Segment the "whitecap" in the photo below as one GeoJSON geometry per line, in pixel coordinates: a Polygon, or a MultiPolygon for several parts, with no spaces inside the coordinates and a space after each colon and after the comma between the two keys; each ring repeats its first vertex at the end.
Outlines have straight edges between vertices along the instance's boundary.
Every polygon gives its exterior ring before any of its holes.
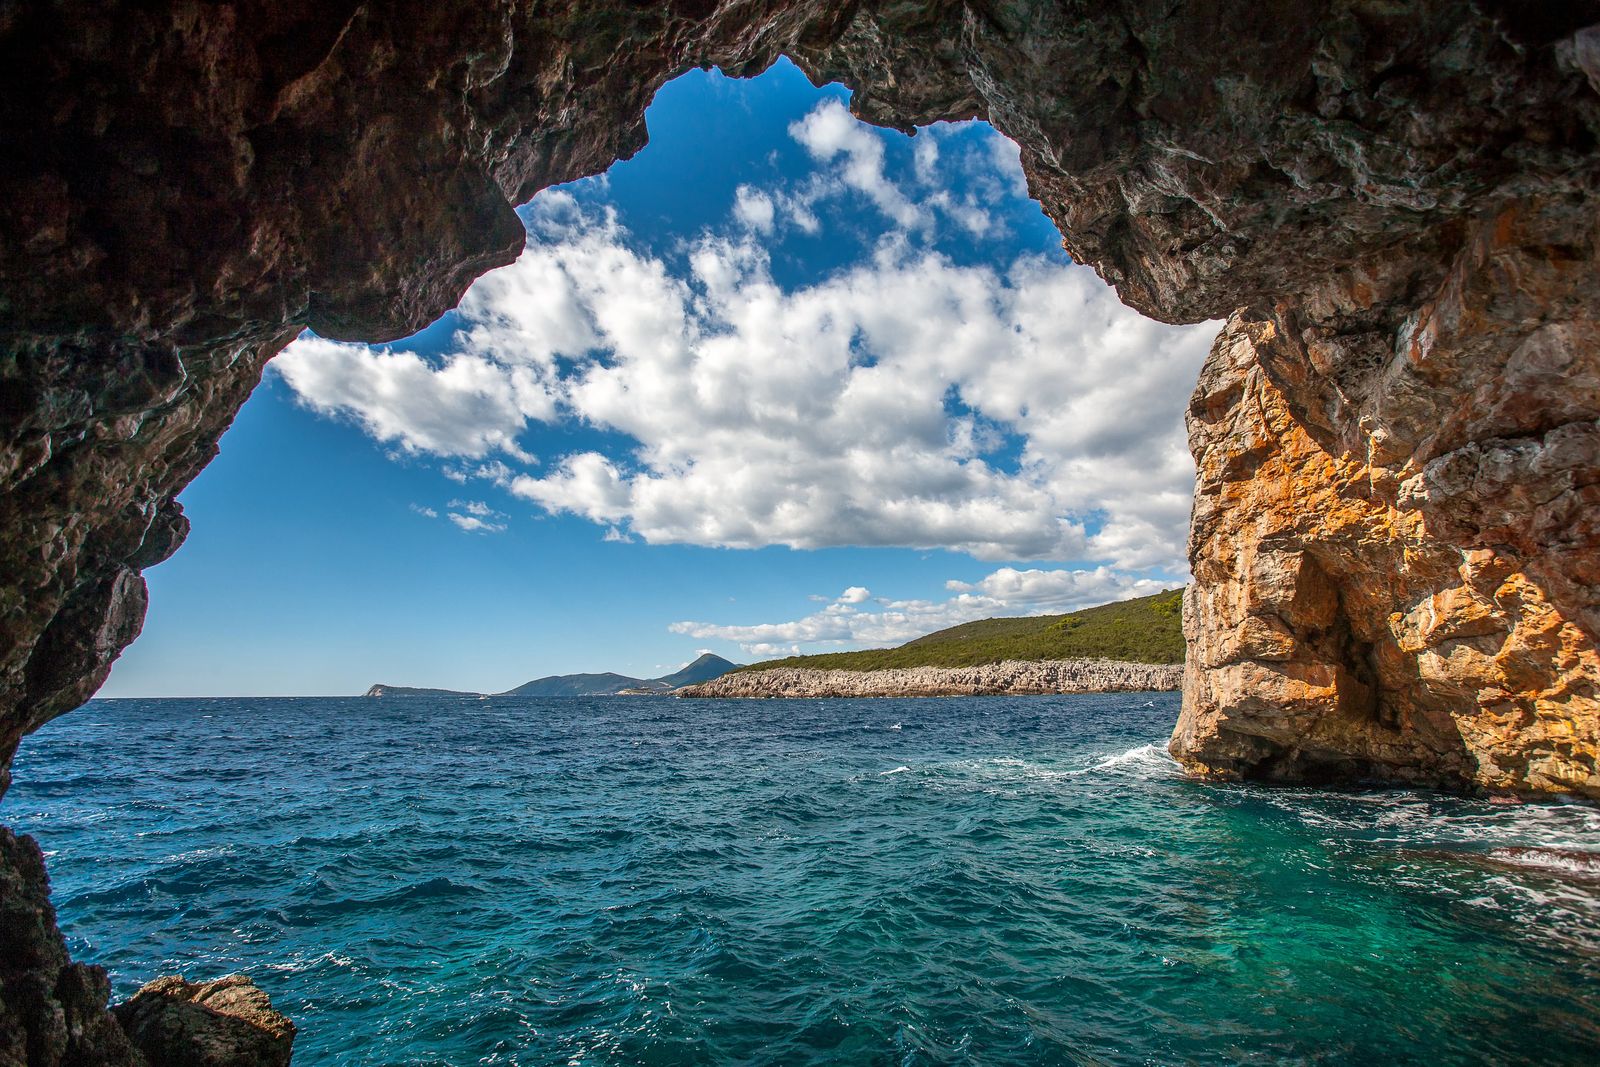
{"type": "Polygon", "coordinates": [[[912,769],[907,766],[901,765],[889,770],[879,772],[879,776],[885,776],[908,772],[912,769]]]}
{"type": "Polygon", "coordinates": [[[1179,770],[1181,766],[1168,752],[1164,744],[1147,743],[1117,754],[1106,756],[1090,767],[1086,772],[1097,772],[1114,770],[1151,776],[1156,774],[1167,775],[1179,770]]]}

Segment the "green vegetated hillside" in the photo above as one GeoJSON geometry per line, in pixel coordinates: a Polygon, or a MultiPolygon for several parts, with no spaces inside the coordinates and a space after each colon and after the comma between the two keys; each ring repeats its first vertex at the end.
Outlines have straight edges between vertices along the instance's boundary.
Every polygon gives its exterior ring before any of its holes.
{"type": "Polygon", "coordinates": [[[753,664],[739,669],[745,671],[784,667],[855,670],[859,671],[922,666],[951,667],[973,666],[1009,660],[1038,660],[1096,658],[1148,663],[1182,663],[1185,649],[1181,628],[1181,589],[1061,615],[987,619],[941,630],[895,648],[792,657],[753,664]]]}

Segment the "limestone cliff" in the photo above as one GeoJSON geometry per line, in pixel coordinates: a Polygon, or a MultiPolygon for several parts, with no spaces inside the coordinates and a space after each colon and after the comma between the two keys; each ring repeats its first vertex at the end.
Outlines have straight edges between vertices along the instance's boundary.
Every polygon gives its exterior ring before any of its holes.
{"type": "MultiPolygon", "coordinates": [[[[1433,299],[1414,310],[1392,333],[1342,333],[1312,323],[1310,314],[1235,315],[1215,344],[1187,416],[1199,470],[1190,544],[1195,579],[1186,599],[1189,674],[1172,752],[1190,768],[1211,776],[1327,780],[1360,779],[1600,795],[1600,658],[1595,643],[1600,552],[1600,362],[1595,217],[1582,199],[1522,202],[1476,225],[1433,299]]],[[[1331,295],[1317,314],[1370,315],[1369,296],[1353,285],[1331,295]]]]}
{"type": "Polygon", "coordinates": [[[142,623],[145,568],[176,549],[187,529],[174,497],[205,463],[269,357],[306,325],[329,337],[385,340],[416,329],[451,305],[474,276],[515,256],[524,237],[510,205],[635,152],[644,143],[643,110],[657,86],[696,64],[749,75],[786,52],[814,77],[845,80],[863,118],[903,128],[942,119],[984,116],[1019,143],[1030,187],[1078,260],[1093,265],[1130,305],[1170,322],[1236,315],[1198,393],[1192,425],[1201,471],[1187,628],[1193,647],[1175,753],[1202,773],[1286,778],[1359,776],[1597,794],[1595,642],[1600,623],[1596,213],[1600,153],[1600,6],[1592,2],[1191,0],[932,0],[904,3],[767,0],[525,4],[522,0],[247,0],[234,4],[105,2],[0,6],[0,624],[0,792],[19,738],[89,696],[142,623]]]}
{"type": "Polygon", "coordinates": [[[863,671],[786,668],[733,672],[709,682],[683,687],[673,695],[690,698],[767,698],[914,697],[997,695],[1030,695],[1179,689],[1184,669],[1176,665],[1160,665],[1102,660],[1007,661],[979,666],[951,668],[923,667],[863,671]]]}

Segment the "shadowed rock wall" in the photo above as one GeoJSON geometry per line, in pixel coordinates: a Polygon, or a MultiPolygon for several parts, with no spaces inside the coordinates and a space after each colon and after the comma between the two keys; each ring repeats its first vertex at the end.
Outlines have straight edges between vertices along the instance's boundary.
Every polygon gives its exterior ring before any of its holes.
{"type": "Polygon", "coordinates": [[[1234,314],[1207,367],[1190,416],[1200,473],[1187,626],[1192,649],[1175,753],[1194,769],[1218,775],[1392,779],[1600,793],[1596,777],[1597,451],[1595,212],[1600,91],[1600,6],[1590,3],[1340,0],[854,3],[688,0],[670,4],[308,0],[141,3],[0,6],[0,719],[0,792],[18,739],[90,695],[143,620],[143,569],[174,551],[187,529],[174,497],[204,464],[268,359],[306,325],[329,337],[382,340],[409,333],[450,307],[473,277],[516,256],[524,237],[510,206],[555,183],[600,171],[644,144],[643,109],[661,83],[698,64],[751,75],[786,52],[814,77],[847,81],[863,118],[897,127],[982,116],[1019,142],[1030,185],[1078,260],[1093,265],[1132,307],[1173,323],[1234,314]]]}

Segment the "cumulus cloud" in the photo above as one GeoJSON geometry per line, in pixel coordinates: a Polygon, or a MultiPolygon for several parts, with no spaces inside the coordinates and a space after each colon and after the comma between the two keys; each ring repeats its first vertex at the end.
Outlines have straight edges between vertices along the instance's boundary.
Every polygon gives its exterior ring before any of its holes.
{"type": "Polygon", "coordinates": [[[927,235],[942,216],[970,237],[995,237],[1007,231],[987,210],[985,202],[1015,196],[1019,190],[1025,196],[1016,144],[979,123],[940,123],[919,131],[913,139],[909,186],[896,181],[888,173],[884,142],[885,133],[856,121],[839,101],[825,101],[788,129],[820,169],[805,180],[763,192],[741,185],[736,198],[734,219],[747,228],[769,233],[780,218],[811,234],[821,227],[816,211],[822,200],[858,193],[898,230],[927,235]],[[940,147],[941,142],[978,128],[981,134],[947,157],[940,147]],[[947,187],[947,169],[960,174],[969,189],[957,195],[947,187]]]}
{"type": "Polygon", "coordinates": [[[774,227],[775,211],[774,201],[771,196],[748,185],[737,186],[734,213],[735,218],[747,228],[764,233],[771,231],[774,227]]]}
{"type": "Polygon", "coordinates": [[[854,587],[822,609],[798,619],[781,622],[732,625],[687,621],[671,624],[670,631],[698,638],[736,642],[746,654],[762,659],[832,648],[880,647],[899,644],[935,630],[994,616],[1061,614],[1089,606],[1156,593],[1174,584],[1170,581],[1134,577],[1107,567],[1075,570],[1053,569],[1019,570],[1001,567],[976,583],[948,582],[946,587],[956,595],[944,600],[885,601],[868,607],[857,607],[869,598],[850,599],[850,594],[867,590],[854,587]]]}
{"type": "MultiPolygon", "coordinates": [[[[563,457],[550,472],[513,477],[510,491],[549,510],[575,513],[604,524],[626,523],[645,540],[750,547],[777,543],[806,548],[837,544],[947,546],[994,558],[1066,558],[1088,541],[1081,522],[1063,514],[1040,471],[1007,471],[984,455],[970,415],[952,417],[945,410],[969,384],[981,387],[1018,336],[1011,305],[1022,296],[989,272],[955,267],[937,256],[893,256],[789,294],[774,285],[760,246],[708,237],[690,254],[690,277],[679,291],[605,295],[639,312],[657,298],[669,301],[653,316],[681,326],[629,339],[602,328],[608,359],[591,361],[569,379],[563,401],[586,422],[621,432],[641,443],[633,457],[586,452],[563,457]]],[[[574,272],[588,272],[600,249],[559,251],[574,272]]],[[[578,240],[583,244],[622,242],[621,232],[598,225],[578,240]]],[[[604,319],[608,305],[597,301],[595,318],[604,319]]]]}
{"type": "Polygon", "coordinates": [[[754,660],[765,660],[802,654],[800,646],[795,644],[786,645],[763,642],[741,646],[754,660]]]}
{"type": "Polygon", "coordinates": [[[550,401],[524,368],[510,367],[475,354],[455,353],[440,365],[433,365],[414,354],[326,340],[307,333],[278,355],[272,364],[305,403],[322,413],[352,416],[376,441],[398,444],[404,451],[480,457],[496,449],[526,459],[515,443],[528,418],[549,416],[550,401]]]}
{"type": "Polygon", "coordinates": [[[996,132],[987,141],[990,152],[990,161],[994,173],[998,174],[1015,195],[1027,196],[1029,191],[1027,185],[1026,177],[1021,164],[1019,146],[1013,141],[996,132]]]}
{"type": "MultiPolygon", "coordinates": [[[[484,502],[455,499],[448,503],[443,517],[463,531],[471,533],[500,533],[507,528],[503,520],[507,517],[484,502]]],[[[438,519],[442,513],[435,508],[413,504],[409,508],[414,512],[427,518],[438,519]]]]}
{"type": "MultiPolygon", "coordinates": [[[[460,304],[456,336],[439,357],[302,336],[272,364],[308,407],[349,419],[399,450],[451,458],[444,473],[460,484],[488,483],[546,512],[579,515],[604,528],[606,539],[737,547],[883,546],[951,549],[989,560],[1089,561],[1180,573],[1193,474],[1178,417],[1215,327],[1167,327],[1134,314],[1088,269],[1032,255],[995,267],[961,265],[894,230],[865,260],[800,287],[779,286],[764,242],[778,225],[796,224],[823,187],[851,188],[907,227],[939,217],[977,233],[989,224],[981,206],[933,186],[939,170],[993,152],[1016,168],[1015,147],[996,135],[941,153],[950,132],[919,133],[913,160],[922,199],[914,201],[887,177],[882,137],[830,100],[793,125],[791,133],[824,168],[800,191],[739,186],[727,228],[700,233],[666,255],[644,251],[609,209],[584,207],[566,191],[542,193],[527,210],[528,246],[516,264],[479,279],[460,304]],[[534,460],[518,442],[531,423],[581,426],[606,434],[606,442],[534,460]]],[[[462,519],[492,519],[458,507],[462,519]]]]}
{"type": "Polygon", "coordinates": [[[974,584],[953,580],[946,582],[946,589],[958,594],[992,602],[1015,613],[1030,614],[1057,614],[1081,608],[1158,592],[1172,583],[1151,579],[1134,579],[1105,567],[1088,570],[1042,569],[1019,569],[1003,566],[974,584]]]}
{"type": "Polygon", "coordinates": [[[913,164],[916,177],[925,184],[933,183],[937,178],[937,166],[940,155],[936,136],[931,129],[922,131],[913,139],[913,164]]]}
{"type": "Polygon", "coordinates": [[[594,452],[586,452],[564,458],[555,473],[541,477],[522,475],[512,478],[508,486],[514,494],[539,504],[549,511],[576,513],[598,523],[613,524],[630,517],[633,507],[632,487],[609,458],[594,452]]]}
{"type": "Polygon", "coordinates": [[[748,239],[707,233],[691,247],[682,274],[633,247],[618,221],[555,198],[532,215],[530,245],[518,263],[483,280],[463,303],[457,349],[434,366],[415,355],[305,337],[274,363],[305,403],[353,417],[375,437],[410,449],[475,459],[458,473],[489,480],[548,511],[573,513],[655,543],[680,542],[737,547],[858,545],[945,547],[996,560],[1104,558],[1126,567],[1178,565],[1193,470],[1176,419],[1209,340],[1210,329],[1169,327],[1138,317],[1087,269],[1024,256],[1001,273],[890,242],[873,259],[806,287],[786,291],[773,281],[766,251],[748,239]],[[630,454],[572,453],[535,472],[505,463],[528,460],[515,441],[528,420],[562,417],[618,432],[638,443],[630,454]],[[530,293],[564,293],[559,309],[530,293]]]}
{"type": "Polygon", "coordinates": [[[838,100],[828,100],[789,127],[790,134],[820,163],[841,162],[839,177],[845,186],[865,195],[887,216],[904,228],[927,226],[931,221],[926,210],[914,202],[885,174],[885,147],[877,134],[854,118],[838,100]]]}

